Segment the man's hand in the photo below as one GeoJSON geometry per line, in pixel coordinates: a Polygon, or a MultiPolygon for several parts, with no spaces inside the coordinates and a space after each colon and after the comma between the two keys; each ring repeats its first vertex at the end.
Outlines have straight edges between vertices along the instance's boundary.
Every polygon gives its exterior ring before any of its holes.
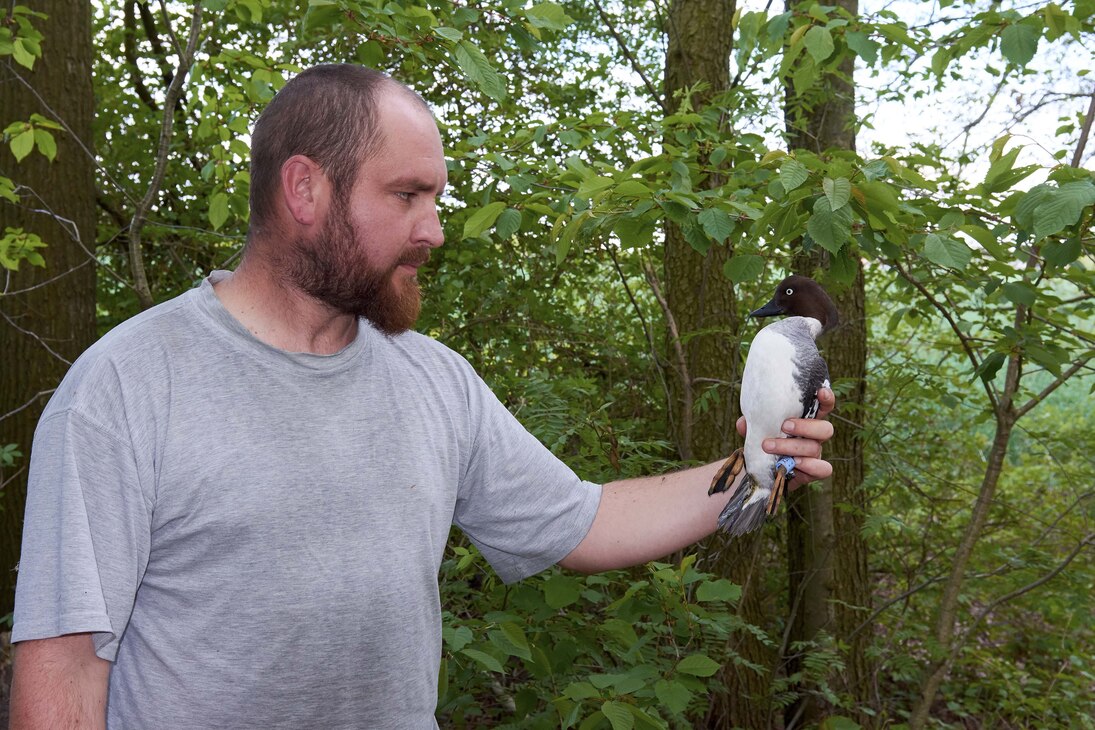
{"type": "MultiPolygon", "coordinates": [[[[784,439],[767,439],[762,443],[763,450],[770,454],[791,456],[795,458],[795,477],[790,483],[792,489],[811,482],[827,478],[833,473],[832,465],[821,458],[823,443],[831,438],[834,432],[832,424],[826,419],[835,407],[835,396],[832,390],[824,387],[817,392],[819,407],[816,419],[791,418],[783,424],[783,432],[796,438],[784,439]]],[[[743,416],[737,420],[737,431],[744,437],[748,427],[743,416]]]]}

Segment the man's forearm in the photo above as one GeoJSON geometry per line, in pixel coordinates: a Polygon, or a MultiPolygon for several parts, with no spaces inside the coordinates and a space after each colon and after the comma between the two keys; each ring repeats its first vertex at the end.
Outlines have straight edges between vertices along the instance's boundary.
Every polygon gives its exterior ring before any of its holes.
{"type": "Polygon", "coordinates": [[[54,638],[16,643],[10,705],[10,730],[68,730],[75,728],[104,729],[106,724],[105,714],[110,663],[95,655],[90,634],[74,634],[54,638]]]}
{"type": "Polygon", "coordinates": [[[601,505],[588,534],[579,546],[559,563],[564,567],[585,573],[591,573],[634,565],[660,558],[694,543],[716,531],[718,515],[740,484],[741,473],[727,492],[709,497],[707,493],[713,478],[722,461],[665,475],[612,482],[604,485],[601,505]]]}

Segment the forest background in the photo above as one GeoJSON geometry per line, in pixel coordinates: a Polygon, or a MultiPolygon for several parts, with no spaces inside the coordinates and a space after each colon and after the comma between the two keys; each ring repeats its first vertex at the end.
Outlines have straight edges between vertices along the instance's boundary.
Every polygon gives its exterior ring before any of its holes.
{"type": "Polygon", "coordinates": [[[524,424],[588,480],[610,480],[722,458],[735,446],[739,371],[756,323],[745,318],[789,271],[814,275],[835,294],[845,324],[822,340],[838,394],[832,480],[795,492],[785,513],[754,535],[732,542],[717,536],[691,551],[633,570],[583,578],[554,570],[506,588],[457,532],[440,575],[445,622],[438,713],[442,727],[1095,727],[1092,560],[1095,469],[1093,259],[1095,184],[1088,141],[1095,110],[1095,0],[1012,2],[933,0],[768,4],[730,0],[411,2],[372,0],[127,0],[85,3],[44,0],[0,10],[0,258],[5,281],[0,299],[0,591],[10,612],[32,430],[45,402],[77,354],[113,325],[237,262],[247,227],[248,131],[257,113],[295,71],[317,62],[354,61],[387,70],[419,91],[435,107],[447,149],[450,187],[441,204],[447,242],[427,267],[422,330],[465,355],[524,424]]]}

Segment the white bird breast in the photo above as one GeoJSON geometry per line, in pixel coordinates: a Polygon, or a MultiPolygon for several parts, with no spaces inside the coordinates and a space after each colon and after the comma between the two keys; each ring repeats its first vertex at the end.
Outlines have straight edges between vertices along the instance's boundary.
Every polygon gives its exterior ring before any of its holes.
{"type": "Polygon", "coordinates": [[[752,342],[743,374],[740,406],[747,423],[747,430],[744,454],[747,470],[762,487],[771,488],[773,482],[772,469],[778,457],[764,452],[761,446],[764,439],[786,437],[782,430],[783,421],[802,416],[802,399],[794,375],[795,349],[791,342],[768,326],[759,331],[752,342]]]}

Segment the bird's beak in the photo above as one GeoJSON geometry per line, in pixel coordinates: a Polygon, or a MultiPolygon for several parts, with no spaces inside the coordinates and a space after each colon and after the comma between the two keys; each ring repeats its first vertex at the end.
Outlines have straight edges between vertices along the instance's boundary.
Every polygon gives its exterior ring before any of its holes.
{"type": "Polygon", "coordinates": [[[761,308],[754,311],[749,314],[749,317],[756,317],[758,318],[779,315],[785,313],[785,308],[779,304],[773,299],[761,308]]]}

